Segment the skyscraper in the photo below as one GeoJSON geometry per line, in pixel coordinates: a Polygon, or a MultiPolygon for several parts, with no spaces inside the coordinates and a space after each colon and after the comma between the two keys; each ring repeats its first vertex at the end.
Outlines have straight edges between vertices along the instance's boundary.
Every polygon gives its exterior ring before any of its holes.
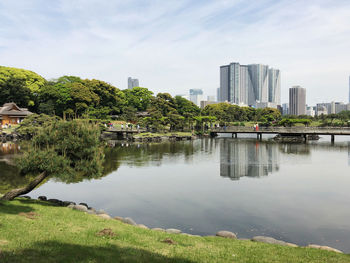
{"type": "Polygon", "coordinates": [[[138,79],[134,79],[130,77],[128,79],[128,89],[131,89],[135,87],[139,87],[139,81],[138,79]]]}
{"type": "Polygon", "coordinates": [[[267,65],[256,64],[244,65],[234,62],[220,67],[220,99],[217,101],[226,101],[231,103],[240,105],[240,104],[256,106],[259,103],[266,103],[270,102],[276,105],[280,105],[280,71],[277,69],[269,69],[267,65]]]}
{"type": "Polygon", "coordinates": [[[306,89],[299,86],[293,86],[293,87],[289,89],[289,114],[292,115],[306,115],[306,89]]]}
{"type": "Polygon", "coordinates": [[[190,101],[191,101],[198,106],[200,106],[200,101],[204,100],[203,99],[203,93],[202,89],[190,89],[189,91],[190,97],[190,101]]]}
{"type": "Polygon", "coordinates": [[[349,104],[350,102],[350,75],[349,77],[349,104]]]}

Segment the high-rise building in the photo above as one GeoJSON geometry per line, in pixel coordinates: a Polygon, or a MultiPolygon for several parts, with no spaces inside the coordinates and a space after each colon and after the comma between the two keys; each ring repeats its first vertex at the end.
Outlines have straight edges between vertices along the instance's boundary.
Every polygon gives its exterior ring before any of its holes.
{"type": "Polygon", "coordinates": [[[135,87],[139,87],[139,81],[138,79],[134,79],[130,77],[128,79],[128,89],[131,89],[135,87]]]}
{"type": "Polygon", "coordinates": [[[350,75],[349,77],[349,101],[348,101],[350,105],[350,75]]]}
{"type": "Polygon", "coordinates": [[[284,115],[288,115],[289,113],[289,103],[283,103],[282,106],[282,114],[284,115]]]}
{"type": "Polygon", "coordinates": [[[292,115],[306,115],[306,89],[299,86],[295,86],[289,89],[289,114],[292,115]]]}
{"type": "Polygon", "coordinates": [[[190,89],[189,92],[190,97],[189,97],[192,102],[198,106],[200,106],[200,101],[204,100],[203,99],[203,93],[202,89],[190,89]]]}
{"type": "Polygon", "coordinates": [[[270,70],[269,68],[269,83],[268,88],[269,86],[268,97],[269,97],[268,101],[280,105],[281,101],[280,100],[281,95],[280,92],[281,81],[280,74],[280,70],[271,68],[270,70]]]}
{"type": "Polygon", "coordinates": [[[239,105],[248,105],[255,106],[259,103],[272,103],[271,105],[280,105],[280,71],[277,69],[269,69],[267,65],[256,64],[244,65],[240,65],[239,63],[235,62],[220,67],[220,84],[219,97],[218,101],[225,101],[239,105]]]}

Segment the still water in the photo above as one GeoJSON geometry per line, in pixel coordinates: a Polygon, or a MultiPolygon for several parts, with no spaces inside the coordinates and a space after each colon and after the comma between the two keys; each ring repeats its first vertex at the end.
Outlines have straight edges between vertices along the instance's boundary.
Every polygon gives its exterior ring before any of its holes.
{"type": "MultiPolygon", "coordinates": [[[[102,209],[113,216],[131,217],[137,222],[151,227],[176,228],[188,233],[204,235],[212,235],[221,229],[237,233],[239,238],[250,238],[257,235],[264,235],[301,245],[312,243],[328,245],[350,253],[350,147],[349,138],[337,138],[338,142],[332,145],[328,137],[318,142],[303,144],[282,144],[266,140],[259,142],[252,138],[233,139],[229,138],[206,139],[182,142],[154,144],[119,144],[106,150],[105,174],[101,179],[68,184],[51,180],[29,194],[35,198],[42,194],[52,198],[79,202],[85,202],[97,209],[102,209]]],[[[18,150],[15,145],[7,148],[2,146],[0,156],[0,192],[10,185],[20,185],[26,183],[9,164],[12,154],[18,150]]]]}

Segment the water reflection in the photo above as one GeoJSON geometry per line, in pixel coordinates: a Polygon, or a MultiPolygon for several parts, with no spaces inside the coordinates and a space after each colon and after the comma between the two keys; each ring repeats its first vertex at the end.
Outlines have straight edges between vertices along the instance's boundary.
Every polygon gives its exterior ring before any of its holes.
{"type": "Polygon", "coordinates": [[[240,177],[260,177],[269,175],[271,173],[279,170],[280,155],[278,145],[273,143],[266,143],[241,141],[237,140],[223,139],[220,142],[220,175],[224,177],[228,177],[233,180],[239,180],[240,177]]]}
{"type": "Polygon", "coordinates": [[[348,142],[348,164],[350,167],[350,142],[348,142]]]}

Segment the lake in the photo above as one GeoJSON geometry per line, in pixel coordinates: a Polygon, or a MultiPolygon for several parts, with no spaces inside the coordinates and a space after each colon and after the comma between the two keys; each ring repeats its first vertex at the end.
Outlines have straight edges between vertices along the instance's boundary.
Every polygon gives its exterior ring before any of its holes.
{"type": "MultiPolygon", "coordinates": [[[[257,235],[263,235],[302,245],[312,243],[334,247],[350,253],[350,142],[350,138],[337,136],[335,145],[330,143],[330,139],[326,137],[317,142],[310,142],[306,144],[290,144],[276,143],[266,139],[260,142],[248,135],[237,139],[226,137],[154,144],[119,144],[106,150],[105,174],[101,179],[65,184],[52,179],[29,194],[34,198],[43,195],[48,197],[77,202],[85,202],[97,209],[103,209],[112,216],[132,217],[135,221],[151,227],[177,228],[190,234],[213,235],[220,230],[236,232],[239,238],[250,238],[257,235]]],[[[0,192],[12,185],[22,185],[26,182],[10,164],[12,155],[19,150],[16,144],[0,144],[0,192]]]]}

